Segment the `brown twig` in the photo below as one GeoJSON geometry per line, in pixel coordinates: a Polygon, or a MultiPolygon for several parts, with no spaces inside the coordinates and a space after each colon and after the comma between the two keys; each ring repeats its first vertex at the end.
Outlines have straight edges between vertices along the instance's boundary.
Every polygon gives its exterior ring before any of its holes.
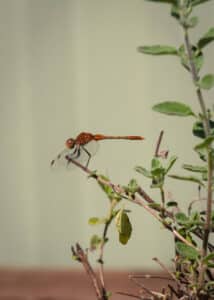
{"type": "Polygon", "coordinates": [[[179,282],[175,275],[173,275],[175,274],[171,272],[159,259],[155,257],[155,258],[152,259],[159,264],[164,271],[168,273],[173,280],[177,283],[179,283],[179,282]]]}
{"type": "Polygon", "coordinates": [[[76,247],[77,248],[72,247],[71,249],[74,256],[76,256],[77,260],[82,263],[83,266],[86,272],[91,280],[93,286],[98,300],[107,300],[106,292],[101,283],[99,279],[95,273],[88,260],[87,254],[86,253],[77,242],[76,247]]]}
{"type": "MultiPolygon", "coordinates": [[[[201,110],[202,114],[202,120],[205,136],[206,137],[210,135],[210,128],[209,117],[206,106],[200,87],[198,87],[197,83],[200,79],[194,62],[194,58],[192,48],[189,37],[188,29],[183,25],[184,32],[184,36],[185,44],[190,65],[190,73],[191,71],[193,81],[196,87],[196,92],[201,110]]],[[[213,168],[212,149],[210,145],[207,150],[207,158],[208,156],[207,163],[208,168],[207,191],[207,197],[206,220],[204,230],[202,248],[202,260],[206,256],[209,244],[209,237],[211,226],[212,199],[212,188],[213,168]]],[[[206,268],[205,264],[201,264],[201,269],[199,277],[199,284],[200,288],[203,285],[206,268]]]]}
{"type": "Polygon", "coordinates": [[[149,295],[153,297],[153,299],[158,299],[162,298],[163,300],[164,295],[158,292],[154,291],[151,290],[146,287],[140,282],[133,277],[129,278],[144,291],[149,295]]]}
{"type": "Polygon", "coordinates": [[[128,296],[132,298],[139,299],[143,299],[139,296],[134,294],[123,292],[117,292],[115,293],[123,296],[128,296]]]}
{"type": "Polygon", "coordinates": [[[163,136],[164,132],[163,129],[160,133],[160,135],[159,135],[155,150],[155,156],[158,157],[159,157],[159,154],[160,146],[163,136]]]}
{"type": "Polygon", "coordinates": [[[133,274],[129,275],[129,278],[136,278],[151,279],[159,279],[164,280],[173,281],[175,280],[169,277],[157,275],[145,274],[139,275],[141,274],[137,275],[131,275],[133,274]]]}

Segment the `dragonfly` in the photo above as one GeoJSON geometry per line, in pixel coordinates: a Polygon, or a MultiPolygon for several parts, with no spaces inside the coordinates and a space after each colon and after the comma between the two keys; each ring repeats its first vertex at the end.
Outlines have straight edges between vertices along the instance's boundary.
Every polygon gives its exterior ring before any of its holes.
{"type": "Polygon", "coordinates": [[[55,166],[59,164],[69,166],[75,165],[71,161],[75,161],[83,165],[87,168],[91,159],[96,153],[98,149],[98,142],[102,140],[128,140],[132,141],[137,140],[144,140],[144,136],[133,136],[135,135],[127,136],[115,136],[98,134],[94,134],[86,132],[82,132],[75,138],[70,138],[66,140],[65,144],[66,148],[58,154],[56,158],[51,161],[51,166],[55,166]]]}

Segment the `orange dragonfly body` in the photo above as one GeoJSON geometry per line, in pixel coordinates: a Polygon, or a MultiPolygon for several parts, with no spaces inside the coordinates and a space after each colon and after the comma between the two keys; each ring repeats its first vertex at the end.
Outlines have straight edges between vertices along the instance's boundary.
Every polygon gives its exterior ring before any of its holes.
{"type": "Polygon", "coordinates": [[[51,166],[55,165],[58,161],[62,161],[66,162],[67,167],[74,160],[82,164],[86,162],[85,166],[88,167],[88,165],[92,156],[97,152],[98,146],[98,141],[103,140],[111,139],[111,140],[115,139],[118,140],[122,139],[123,140],[142,140],[145,138],[141,136],[114,136],[98,134],[93,134],[85,132],[81,132],[75,139],[71,138],[67,139],[65,145],[66,145],[66,149],[59,153],[56,158],[51,161],[51,166]]]}

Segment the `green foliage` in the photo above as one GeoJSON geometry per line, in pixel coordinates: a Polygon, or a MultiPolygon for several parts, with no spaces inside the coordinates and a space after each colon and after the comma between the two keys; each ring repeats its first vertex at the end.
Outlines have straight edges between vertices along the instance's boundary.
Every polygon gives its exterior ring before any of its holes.
{"type": "Polygon", "coordinates": [[[116,224],[116,227],[118,231],[119,235],[119,239],[120,243],[124,245],[127,244],[127,243],[131,236],[132,230],[132,226],[129,219],[128,215],[125,211],[124,209],[120,209],[116,216],[115,220],[116,224]]]}
{"type": "Polygon", "coordinates": [[[89,225],[96,225],[105,224],[107,220],[105,219],[107,218],[101,218],[103,219],[96,217],[91,217],[88,221],[89,225]]]}
{"type": "Polygon", "coordinates": [[[214,27],[210,28],[208,32],[203,36],[202,37],[198,42],[198,48],[202,49],[203,48],[209,44],[214,41],[214,27]]]}
{"type": "MultiPolygon", "coordinates": [[[[184,43],[177,48],[173,46],[157,44],[137,47],[140,53],[157,56],[172,55],[178,58],[181,64],[191,75],[201,109],[199,113],[195,113],[188,103],[172,101],[167,101],[156,104],[151,108],[156,112],[172,116],[185,117],[194,116],[194,121],[192,132],[194,137],[200,138],[200,142],[193,148],[204,163],[194,164],[183,163],[182,167],[188,175],[169,174],[177,160],[177,156],[167,157],[168,151],[159,151],[161,135],[155,150],[155,155],[151,157],[150,167],[138,166],[134,169],[144,177],[151,181],[150,187],[158,189],[160,193],[160,199],[151,199],[135,179],[131,179],[127,185],[121,187],[113,185],[108,177],[91,172],[91,177],[95,178],[109,200],[110,209],[106,218],[93,217],[89,219],[89,225],[103,225],[103,236],[93,235],[90,241],[90,250],[100,250],[100,263],[104,263],[102,257],[104,244],[108,241],[107,234],[108,228],[114,219],[121,244],[125,245],[131,237],[132,231],[132,225],[129,218],[129,210],[119,207],[121,201],[131,200],[131,204],[136,203],[142,206],[160,221],[160,223],[174,235],[175,245],[174,271],[172,271],[172,277],[176,276],[176,286],[170,289],[170,294],[165,293],[161,299],[174,299],[172,293],[178,299],[210,299],[214,294],[214,283],[212,271],[214,267],[214,247],[208,239],[206,241],[207,231],[214,231],[214,210],[209,209],[192,211],[193,205],[204,200],[202,195],[206,193],[205,199],[211,205],[213,201],[210,195],[214,189],[214,179],[212,173],[214,162],[214,151],[213,147],[214,137],[214,127],[213,114],[206,107],[206,103],[203,98],[203,90],[210,90],[214,85],[214,74],[206,74],[202,78],[200,74],[204,61],[203,49],[214,41],[214,27],[212,27],[193,45],[190,40],[189,29],[195,28],[199,22],[199,18],[192,14],[195,7],[212,0],[146,0],[150,2],[167,4],[171,5],[171,14],[182,28],[184,35],[184,43]],[[179,202],[167,196],[166,181],[168,177],[195,184],[196,200],[191,200],[187,213],[179,208],[179,202]]],[[[75,259],[79,260],[78,256],[73,255],[75,259]]]]}
{"type": "Polygon", "coordinates": [[[100,175],[100,178],[104,180],[105,181],[106,181],[106,183],[104,182],[98,181],[98,183],[101,188],[105,193],[111,202],[114,200],[118,201],[118,202],[122,199],[120,195],[114,191],[113,187],[110,185],[110,181],[109,178],[103,175],[100,175]]]}
{"type": "MultiPolygon", "coordinates": [[[[203,139],[205,138],[205,134],[202,121],[198,121],[194,123],[192,133],[193,131],[193,135],[195,135],[195,136],[203,139]]],[[[214,122],[213,120],[209,120],[209,125],[211,129],[211,133],[214,133],[214,122]]]]}
{"type": "Polygon", "coordinates": [[[99,248],[101,243],[102,243],[102,238],[101,238],[97,235],[93,235],[90,240],[90,248],[92,251],[97,249],[99,248]]]}
{"type": "Polygon", "coordinates": [[[177,49],[171,46],[163,45],[153,45],[151,46],[142,46],[138,47],[138,51],[144,54],[157,55],[177,55],[178,53],[177,49]]]}
{"type": "Polygon", "coordinates": [[[187,105],[183,103],[177,102],[171,102],[167,101],[154,105],[152,108],[153,110],[164,114],[178,116],[184,117],[189,116],[195,116],[195,115],[191,108],[187,105]]]}
{"type": "Polygon", "coordinates": [[[198,82],[198,86],[203,89],[207,90],[211,89],[214,85],[214,75],[212,74],[208,74],[206,75],[198,82]]]}
{"type": "Polygon", "coordinates": [[[176,242],[176,249],[180,255],[184,258],[191,260],[193,260],[193,261],[198,259],[199,258],[199,254],[197,250],[194,248],[190,246],[185,244],[182,242],[176,242]]]}
{"type": "Polygon", "coordinates": [[[195,176],[185,176],[173,174],[169,174],[171,175],[167,175],[171,178],[180,180],[184,181],[193,182],[191,183],[196,183],[201,186],[204,186],[204,184],[201,179],[195,176]]]}

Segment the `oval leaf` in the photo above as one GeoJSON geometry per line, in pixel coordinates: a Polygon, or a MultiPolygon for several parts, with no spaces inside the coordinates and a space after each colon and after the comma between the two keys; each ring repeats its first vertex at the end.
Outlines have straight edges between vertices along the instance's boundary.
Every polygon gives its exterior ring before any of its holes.
{"type": "Polygon", "coordinates": [[[214,75],[212,74],[208,74],[206,75],[202,78],[200,82],[198,82],[199,87],[202,87],[200,88],[208,90],[211,89],[214,85],[214,75]]]}
{"type": "Polygon", "coordinates": [[[131,236],[132,230],[132,226],[129,219],[128,214],[123,210],[125,209],[121,209],[118,213],[115,219],[116,223],[116,226],[119,233],[119,240],[122,244],[126,245],[131,236]]]}
{"type": "Polygon", "coordinates": [[[203,166],[191,165],[187,164],[183,164],[183,165],[182,167],[186,170],[193,172],[202,173],[207,173],[207,168],[203,166]]]}
{"type": "Polygon", "coordinates": [[[148,178],[152,178],[152,175],[150,171],[143,167],[139,166],[135,167],[135,170],[139,173],[148,178]]]}
{"type": "Polygon", "coordinates": [[[190,107],[183,103],[177,102],[164,102],[157,104],[152,107],[153,110],[164,114],[171,115],[186,117],[187,116],[195,116],[195,115],[191,109],[190,107]]]}
{"type": "Polygon", "coordinates": [[[176,245],[176,249],[181,256],[188,259],[193,260],[197,260],[197,259],[199,255],[196,249],[181,242],[177,242],[176,245]]]}
{"type": "Polygon", "coordinates": [[[214,140],[214,136],[208,136],[203,142],[199,144],[194,147],[194,150],[198,151],[199,150],[207,149],[213,142],[214,140]]]}
{"type": "Polygon", "coordinates": [[[184,176],[176,175],[172,174],[174,175],[167,175],[171,178],[172,178],[180,180],[193,182],[198,184],[202,186],[204,186],[203,182],[197,177],[191,176],[184,176]]]}
{"type": "Polygon", "coordinates": [[[178,53],[177,49],[171,46],[163,45],[154,45],[152,46],[142,46],[138,47],[138,51],[141,53],[153,55],[177,55],[178,53]]]}
{"type": "Polygon", "coordinates": [[[198,45],[199,48],[203,48],[204,47],[213,41],[214,41],[214,27],[213,27],[211,28],[210,28],[208,32],[199,40],[198,45]]]}

